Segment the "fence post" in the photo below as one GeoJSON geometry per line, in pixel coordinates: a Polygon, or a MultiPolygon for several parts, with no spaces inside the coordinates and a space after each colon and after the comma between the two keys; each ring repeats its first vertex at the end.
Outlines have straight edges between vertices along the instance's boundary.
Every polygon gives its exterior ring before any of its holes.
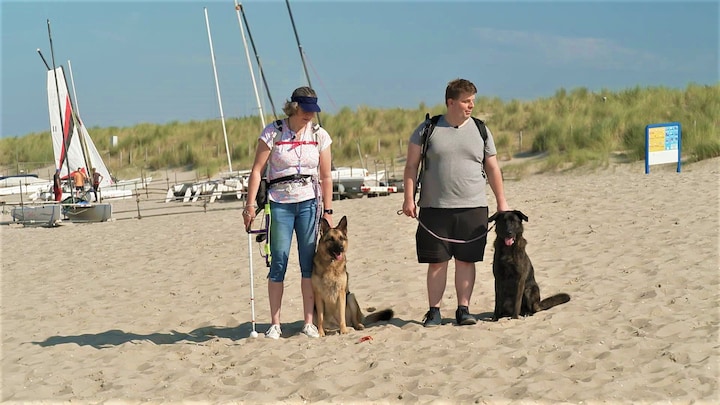
{"type": "Polygon", "coordinates": [[[519,133],[519,152],[522,152],[522,142],[523,136],[523,132],[522,129],[519,133]]]}

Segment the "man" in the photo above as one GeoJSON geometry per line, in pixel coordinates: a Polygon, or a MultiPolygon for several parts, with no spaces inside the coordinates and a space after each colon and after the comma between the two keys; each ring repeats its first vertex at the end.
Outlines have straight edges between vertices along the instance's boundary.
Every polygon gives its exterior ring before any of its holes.
{"type": "Polygon", "coordinates": [[[475,262],[483,261],[488,221],[488,205],[485,188],[486,180],[483,170],[487,175],[487,180],[494,194],[498,211],[508,211],[509,207],[505,199],[501,172],[497,161],[495,144],[491,132],[487,129],[487,142],[482,136],[472,117],[477,88],[472,82],[464,79],[456,79],[447,84],[445,99],[447,110],[428,137],[420,197],[416,207],[414,195],[422,151],[421,134],[427,123],[419,125],[410,137],[404,174],[404,191],[403,213],[419,222],[416,234],[417,257],[420,263],[428,263],[427,282],[429,309],[423,321],[425,327],[441,325],[440,304],[445,290],[449,260],[454,257],[455,271],[455,285],[458,303],[456,322],[460,325],[472,325],[477,321],[469,312],[469,305],[475,281],[475,262]]]}
{"type": "Polygon", "coordinates": [[[93,167],[92,170],[92,180],[93,190],[95,197],[95,201],[98,202],[100,201],[98,197],[98,193],[100,185],[100,183],[104,177],[93,167]]]}
{"type": "Polygon", "coordinates": [[[57,203],[62,201],[62,185],[60,175],[60,169],[56,169],[56,171],[54,175],[53,176],[53,189],[54,199],[57,203]]]}
{"type": "Polygon", "coordinates": [[[72,173],[72,177],[74,185],[76,197],[80,198],[84,192],[84,188],[85,180],[88,178],[79,166],[78,169],[72,173]]]}

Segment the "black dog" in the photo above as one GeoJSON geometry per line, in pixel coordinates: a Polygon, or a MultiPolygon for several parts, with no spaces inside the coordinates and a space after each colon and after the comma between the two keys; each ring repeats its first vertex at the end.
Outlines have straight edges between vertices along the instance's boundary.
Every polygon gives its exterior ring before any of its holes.
{"type": "Polygon", "coordinates": [[[522,221],[528,221],[528,217],[519,210],[494,213],[488,220],[491,222],[495,220],[497,237],[494,243],[494,254],[493,273],[495,281],[495,292],[496,296],[493,322],[502,317],[509,316],[515,319],[520,315],[526,316],[568,302],[571,297],[563,292],[541,300],[539,287],[534,277],[534,268],[525,250],[527,241],[523,237],[523,226],[522,221]]]}

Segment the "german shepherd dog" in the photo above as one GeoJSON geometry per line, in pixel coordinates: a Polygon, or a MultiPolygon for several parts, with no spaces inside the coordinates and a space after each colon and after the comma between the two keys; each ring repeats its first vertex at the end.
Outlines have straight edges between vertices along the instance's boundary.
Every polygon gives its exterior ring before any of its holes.
{"type": "Polygon", "coordinates": [[[519,210],[494,213],[488,220],[490,222],[495,221],[496,229],[496,238],[494,242],[494,251],[493,273],[495,281],[495,305],[493,317],[493,322],[502,317],[509,316],[516,320],[521,315],[526,316],[567,302],[571,299],[568,294],[560,293],[541,300],[539,287],[534,276],[534,269],[530,259],[526,252],[526,240],[523,236],[523,226],[522,221],[528,221],[528,217],[519,210]]]}
{"type": "Polygon", "coordinates": [[[347,226],[347,219],[344,215],[338,225],[333,229],[323,217],[320,223],[320,236],[314,258],[314,265],[311,279],[315,303],[315,317],[320,337],[326,335],[326,329],[339,328],[339,334],[348,334],[348,324],[358,331],[364,329],[365,325],[379,321],[391,319],[394,313],[390,308],[369,314],[365,317],[354,294],[349,292],[348,283],[347,260],[346,255],[348,247],[347,226]]]}

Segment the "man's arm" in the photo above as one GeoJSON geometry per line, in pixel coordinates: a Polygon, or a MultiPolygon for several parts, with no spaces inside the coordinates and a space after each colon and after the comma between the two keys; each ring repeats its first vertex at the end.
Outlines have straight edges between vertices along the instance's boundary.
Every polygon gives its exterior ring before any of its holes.
{"type": "Polygon", "coordinates": [[[497,211],[508,211],[509,207],[506,201],[504,193],[504,188],[501,171],[497,159],[497,155],[487,156],[484,163],[486,173],[488,177],[488,182],[495,196],[497,208],[497,211]]]}
{"type": "Polygon", "coordinates": [[[418,170],[421,158],[421,146],[413,143],[409,143],[408,148],[406,162],[403,179],[404,189],[403,213],[408,216],[415,218],[417,214],[417,208],[414,201],[415,195],[415,191],[417,180],[418,170]]]}

